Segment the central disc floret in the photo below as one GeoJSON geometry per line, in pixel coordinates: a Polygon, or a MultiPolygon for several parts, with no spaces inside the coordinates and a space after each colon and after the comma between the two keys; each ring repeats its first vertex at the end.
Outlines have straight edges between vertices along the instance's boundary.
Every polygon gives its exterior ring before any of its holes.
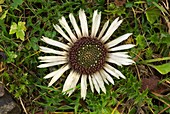
{"type": "Polygon", "coordinates": [[[103,68],[103,66],[105,63],[106,58],[107,50],[104,45],[104,44],[100,42],[100,41],[95,38],[83,37],[73,44],[74,45],[70,48],[69,55],[69,63],[72,69],[82,74],[92,74],[99,70],[103,68]]]}

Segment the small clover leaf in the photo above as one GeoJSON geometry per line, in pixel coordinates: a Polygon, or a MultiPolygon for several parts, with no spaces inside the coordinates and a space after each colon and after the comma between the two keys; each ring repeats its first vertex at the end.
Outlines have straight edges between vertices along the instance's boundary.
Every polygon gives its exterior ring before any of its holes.
{"type": "Polygon", "coordinates": [[[26,31],[25,22],[18,22],[18,29],[23,29],[21,30],[26,31]]]}
{"type": "Polygon", "coordinates": [[[17,29],[17,25],[14,21],[11,26],[9,34],[12,34],[16,33],[17,29]]]}
{"type": "Polygon", "coordinates": [[[14,21],[11,26],[9,34],[13,34],[16,33],[17,38],[19,38],[23,41],[24,41],[25,31],[26,31],[25,22],[18,22],[18,26],[14,21]]]}
{"type": "Polygon", "coordinates": [[[18,30],[16,33],[17,38],[20,38],[23,42],[24,40],[24,38],[25,34],[23,30],[18,30]]]}

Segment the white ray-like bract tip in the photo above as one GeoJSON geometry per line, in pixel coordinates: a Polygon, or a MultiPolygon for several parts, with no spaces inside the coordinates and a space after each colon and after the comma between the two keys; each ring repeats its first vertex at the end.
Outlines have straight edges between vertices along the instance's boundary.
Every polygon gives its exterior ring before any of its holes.
{"type": "Polygon", "coordinates": [[[67,62],[67,60],[63,58],[61,59],[54,60],[56,59],[49,60],[51,59],[45,60],[41,60],[40,62],[48,63],[55,62],[67,62]]]}
{"type": "Polygon", "coordinates": [[[113,67],[112,68],[114,69],[115,73],[119,75],[121,78],[126,79],[126,77],[118,70],[113,67]]]}
{"type": "Polygon", "coordinates": [[[53,54],[66,56],[67,52],[65,51],[60,51],[52,49],[47,47],[41,46],[39,46],[41,51],[45,53],[49,53],[53,54]]]}
{"type": "Polygon", "coordinates": [[[71,22],[76,33],[78,37],[79,38],[83,37],[82,36],[81,32],[74,17],[72,13],[70,13],[69,16],[71,22]]]}
{"type": "Polygon", "coordinates": [[[100,39],[102,37],[106,30],[109,24],[109,20],[106,22],[105,23],[103,26],[102,30],[100,32],[98,37],[96,38],[100,39]]]}
{"type": "Polygon", "coordinates": [[[108,51],[117,51],[126,50],[134,47],[136,45],[132,44],[126,44],[122,45],[115,47],[109,49],[108,51]]]}
{"type": "Polygon", "coordinates": [[[117,28],[119,27],[123,20],[120,20],[118,21],[119,18],[116,18],[111,24],[104,36],[101,38],[101,41],[104,43],[107,41],[117,28]]]}
{"type": "Polygon", "coordinates": [[[52,60],[57,59],[55,60],[60,59],[66,59],[68,57],[64,56],[41,56],[39,57],[38,58],[38,59],[43,60],[52,60]]]}
{"type": "Polygon", "coordinates": [[[76,87],[78,81],[80,77],[80,74],[77,73],[73,71],[71,71],[64,84],[62,92],[65,94],[68,94],[70,96],[74,91],[76,87]]]}
{"type": "Polygon", "coordinates": [[[128,33],[126,34],[125,34],[107,43],[105,45],[110,48],[117,45],[118,44],[125,40],[130,36],[132,35],[132,33],[128,33]]]}
{"type": "Polygon", "coordinates": [[[73,75],[73,79],[71,83],[72,83],[70,87],[72,89],[66,93],[68,93],[68,97],[69,96],[75,91],[77,83],[78,83],[80,76],[80,74],[76,72],[76,75],[73,75]]]}
{"type": "Polygon", "coordinates": [[[71,83],[70,82],[73,78],[72,79],[73,75],[75,75],[74,71],[72,70],[71,70],[68,76],[67,77],[67,78],[64,84],[62,92],[65,94],[67,91],[67,90],[71,89],[69,88],[71,83]]]}
{"type": "Polygon", "coordinates": [[[53,77],[55,74],[56,76],[56,72],[57,73],[59,69],[56,71],[54,71],[48,74],[43,78],[46,79],[53,77]]]}
{"type": "Polygon", "coordinates": [[[79,12],[79,16],[80,22],[82,33],[84,37],[88,37],[89,36],[88,29],[87,20],[86,15],[84,11],[85,10],[80,9],[79,12]]]}
{"type": "Polygon", "coordinates": [[[99,95],[100,93],[100,89],[98,84],[96,80],[94,75],[92,75],[92,82],[94,85],[94,87],[98,93],[99,95]]]}
{"type": "Polygon", "coordinates": [[[64,38],[71,43],[72,43],[71,39],[69,38],[61,28],[60,26],[56,24],[55,26],[53,23],[53,26],[57,32],[61,34],[63,37],[64,38]]]}
{"type": "Polygon", "coordinates": [[[70,68],[69,65],[66,65],[62,67],[56,72],[58,73],[54,72],[56,73],[53,77],[48,85],[48,86],[52,86],[63,74],[63,73],[69,69],[70,68]]]}
{"type": "Polygon", "coordinates": [[[65,17],[62,16],[61,20],[60,18],[59,21],[60,25],[66,30],[73,42],[74,42],[78,39],[76,37],[72,32],[65,18],[65,17]]]}
{"type": "Polygon", "coordinates": [[[114,63],[115,61],[115,64],[119,65],[120,63],[120,66],[125,65],[130,65],[134,63],[136,63],[132,60],[127,58],[125,58],[118,56],[114,56],[111,54],[110,54],[108,59],[106,60],[109,62],[114,63]]]}
{"type": "Polygon", "coordinates": [[[38,65],[37,67],[40,68],[45,68],[49,67],[63,64],[67,63],[67,61],[58,61],[56,62],[51,62],[43,64],[38,65]]]}
{"type": "Polygon", "coordinates": [[[88,78],[89,78],[90,87],[92,92],[94,93],[94,88],[92,80],[92,78],[89,74],[88,78]]]}
{"type": "Polygon", "coordinates": [[[115,57],[125,58],[129,58],[132,57],[128,55],[128,52],[115,52],[113,53],[109,53],[110,56],[115,57]]]}
{"type": "Polygon", "coordinates": [[[118,74],[116,72],[113,67],[108,64],[105,64],[104,69],[109,73],[111,74],[109,75],[112,75],[118,79],[120,79],[118,74]]]}
{"type": "Polygon", "coordinates": [[[99,72],[96,72],[94,75],[94,77],[96,80],[98,84],[102,91],[106,94],[106,89],[104,85],[104,82],[99,72]]]}
{"type": "Polygon", "coordinates": [[[68,50],[69,48],[69,46],[63,43],[50,39],[47,37],[42,36],[42,39],[41,40],[50,45],[55,46],[61,48],[65,50],[68,50]]]}
{"type": "Polygon", "coordinates": [[[109,57],[108,57],[106,61],[112,63],[116,64],[117,65],[122,67],[122,64],[120,63],[116,60],[115,61],[115,57],[114,60],[111,56],[109,57]]]}
{"type": "Polygon", "coordinates": [[[82,75],[81,78],[81,98],[83,98],[85,100],[87,92],[87,75],[82,75]]]}
{"type": "Polygon", "coordinates": [[[44,56],[42,57],[37,58],[42,60],[39,61],[42,62],[50,62],[48,63],[53,62],[59,62],[63,61],[67,62],[67,57],[65,56],[44,56]]]}
{"type": "Polygon", "coordinates": [[[104,82],[108,85],[109,85],[109,83],[106,77],[103,73],[103,70],[101,70],[99,71],[102,78],[104,82]]]}
{"type": "Polygon", "coordinates": [[[98,15],[98,11],[96,9],[93,14],[92,25],[91,37],[94,38],[95,38],[99,28],[100,24],[101,17],[101,13],[100,11],[98,15]]]}
{"type": "MultiPolygon", "coordinates": [[[[108,70],[109,72],[110,70],[110,74],[112,71],[112,75],[118,78],[118,80],[120,75],[120,77],[125,79],[126,77],[118,70],[108,64],[106,64],[106,66],[108,70]]],[[[107,71],[106,68],[105,70],[107,71]]]]}
{"type": "Polygon", "coordinates": [[[63,66],[59,69],[48,74],[43,78],[46,79],[47,79],[52,77],[58,73],[59,71],[65,67],[65,65],[63,66]]]}
{"type": "Polygon", "coordinates": [[[102,70],[101,69],[101,74],[104,74],[102,76],[106,78],[110,83],[114,85],[114,80],[112,78],[106,71],[102,70]]]}

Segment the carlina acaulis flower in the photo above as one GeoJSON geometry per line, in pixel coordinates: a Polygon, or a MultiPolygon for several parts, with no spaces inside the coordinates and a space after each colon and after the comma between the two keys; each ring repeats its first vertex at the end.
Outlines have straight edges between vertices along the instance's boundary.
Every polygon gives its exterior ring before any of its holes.
{"type": "Polygon", "coordinates": [[[127,39],[133,33],[128,33],[118,37],[118,38],[109,41],[109,39],[113,33],[120,25],[123,21],[116,18],[109,27],[109,19],[101,28],[100,25],[101,17],[101,13],[96,10],[94,11],[92,21],[91,33],[89,33],[88,28],[86,15],[84,10],[80,9],[79,11],[80,29],[77,23],[75,18],[72,13],[69,14],[69,18],[72,25],[68,25],[67,21],[66,21],[65,17],[60,17],[62,18],[58,20],[61,26],[57,25],[53,25],[56,31],[61,34],[64,39],[66,40],[65,43],[58,41],[42,36],[42,41],[52,46],[56,46],[58,50],[54,49],[48,47],[40,46],[40,50],[45,53],[55,54],[55,56],[43,56],[39,57],[40,62],[44,63],[38,66],[39,68],[43,68],[60,65],[61,66],[59,69],[48,74],[44,77],[45,79],[52,78],[48,86],[52,86],[67,70],[69,73],[64,84],[63,93],[67,94],[70,96],[74,91],[79,80],[81,84],[81,96],[84,100],[86,97],[88,84],[86,83],[89,82],[90,86],[92,92],[94,92],[94,88],[99,94],[101,89],[106,94],[106,89],[104,83],[109,84],[109,82],[114,85],[114,82],[112,76],[118,79],[121,77],[125,79],[125,77],[120,71],[113,67],[114,64],[119,66],[128,65],[135,63],[130,57],[127,52],[122,50],[130,49],[136,45],[130,44],[125,44],[117,46],[119,44],[123,41],[127,39]],[[100,27],[102,31],[98,31],[100,27]],[[75,30],[71,30],[72,27],[75,30]],[[66,32],[65,34],[64,29],[66,32]]]}

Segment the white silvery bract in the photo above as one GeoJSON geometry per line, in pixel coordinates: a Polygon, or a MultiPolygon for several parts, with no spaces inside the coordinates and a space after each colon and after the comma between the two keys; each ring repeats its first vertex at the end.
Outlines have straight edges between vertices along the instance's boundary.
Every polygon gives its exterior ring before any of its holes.
{"type": "Polygon", "coordinates": [[[132,44],[125,44],[117,46],[119,44],[130,36],[132,35],[132,33],[128,33],[118,37],[114,39],[113,38],[109,39],[113,33],[120,25],[123,22],[117,18],[109,25],[109,20],[100,27],[101,17],[101,13],[96,10],[94,11],[92,20],[91,33],[89,33],[86,15],[84,10],[80,9],[79,11],[80,29],[77,22],[75,18],[72,13],[69,14],[69,18],[71,23],[69,26],[64,16],[60,18],[59,22],[61,26],[57,25],[53,25],[56,31],[61,34],[61,36],[65,39],[65,43],[42,36],[42,41],[50,45],[58,48],[54,49],[48,47],[40,46],[40,50],[45,53],[55,54],[52,56],[43,56],[39,57],[41,63],[37,68],[43,68],[55,66],[59,65],[62,66],[58,69],[48,74],[44,77],[45,79],[52,78],[48,86],[52,86],[66,71],[69,72],[63,87],[63,93],[67,94],[70,96],[74,91],[80,79],[81,86],[81,96],[84,100],[86,97],[88,84],[87,83],[88,81],[92,92],[94,92],[95,89],[99,94],[101,89],[106,94],[106,89],[104,83],[108,84],[110,83],[114,85],[114,82],[112,77],[116,77],[117,79],[122,78],[126,78],[120,71],[113,67],[114,64],[119,66],[128,65],[135,63],[130,57],[127,52],[122,51],[136,46],[132,44]],[[99,28],[101,29],[99,32],[99,28]]]}

